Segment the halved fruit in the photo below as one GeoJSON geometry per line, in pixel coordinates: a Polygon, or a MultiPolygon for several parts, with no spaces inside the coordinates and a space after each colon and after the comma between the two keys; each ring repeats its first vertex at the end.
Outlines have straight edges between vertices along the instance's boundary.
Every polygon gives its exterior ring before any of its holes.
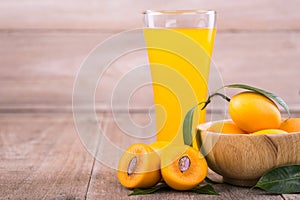
{"type": "Polygon", "coordinates": [[[162,151],[166,149],[170,143],[171,142],[165,141],[156,141],[154,142],[150,144],[149,143],[149,147],[150,147],[159,155],[161,155],[162,151]]]}
{"type": "Polygon", "coordinates": [[[176,146],[167,148],[167,150],[162,152],[161,157],[161,170],[162,176],[164,180],[168,185],[174,189],[179,190],[189,190],[197,186],[201,182],[203,181],[206,176],[208,171],[208,167],[205,159],[200,152],[193,148],[184,144],[183,146],[176,146]]]}
{"type": "Polygon", "coordinates": [[[124,186],[128,188],[146,188],[151,187],[158,183],[161,179],[160,166],[160,159],[157,153],[155,153],[152,149],[146,145],[141,143],[137,143],[130,146],[123,154],[120,159],[118,166],[118,179],[120,183],[124,186]]]}

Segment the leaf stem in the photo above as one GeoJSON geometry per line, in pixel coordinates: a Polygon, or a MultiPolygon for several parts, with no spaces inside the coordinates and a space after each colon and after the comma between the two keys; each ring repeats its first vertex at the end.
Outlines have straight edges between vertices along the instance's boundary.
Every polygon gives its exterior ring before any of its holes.
{"type": "Polygon", "coordinates": [[[217,92],[215,93],[214,93],[208,97],[208,98],[204,105],[201,109],[202,110],[204,110],[211,101],[211,99],[215,96],[219,96],[228,101],[228,103],[231,99],[225,95],[221,93],[217,92]]]}

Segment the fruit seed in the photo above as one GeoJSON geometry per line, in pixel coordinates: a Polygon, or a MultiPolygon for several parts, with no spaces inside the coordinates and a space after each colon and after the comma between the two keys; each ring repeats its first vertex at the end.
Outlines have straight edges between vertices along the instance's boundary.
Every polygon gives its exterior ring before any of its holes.
{"type": "Polygon", "coordinates": [[[182,173],[188,170],[190,166],[190,161],[189,157],[185,155],[186,156],[183,156],[179,159],[178,164],[179,168],[182,173]]]}
{"type": "Polygon", "coordinates": [[[135,168],[137,164],[137,157],[136,156],[132,158],[129,163],[127,170],[127,174],[130,175],[134,173],[135,168]]]}

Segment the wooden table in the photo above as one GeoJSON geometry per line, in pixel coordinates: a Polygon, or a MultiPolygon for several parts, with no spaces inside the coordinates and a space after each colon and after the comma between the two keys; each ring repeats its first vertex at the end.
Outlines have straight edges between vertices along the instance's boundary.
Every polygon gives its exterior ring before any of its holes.
{"type": "MultiPolygon", "coordinates": [[[[1,113],[0,118],[0,199],[201,199],[299,199],[300,195],[272,195],[260,190],[232,186],[227,184],[219,184],[214,186],[216,190],[220,193],[220,196],[214,196],[194,194],[189,192],[183,192],[169,191],[143,196],[127,197],[131,191],[121,186],[118,182],[115,170],[108,167],[102,164],[93,157],[86,149],[75,129],[72,113],[1,113]]],[[[100,126],[104,128],[107,133],[115,135],[121,134],[112,119],[111,114],[105,113],[99,113],[98,117],[100,126]]],[[[221,181],[221,177],[210,171],[208,176],[215,180],[221,181]]],[[[141,116],[147,116],[142,113],[132,113],[133,118],[141,119],[141,116]]],[[[91,119],[86,119],[87,129],[91,119]]],[[[110,155],[109,149],[105,154],[110,155]]],[[[126,147],[127,141],[123,141],[126,147]]]]}
{"type": "MultiPolygon", "coordinates": [[[[63,0],[55,2],[51,0],[2,0],[0,6],[0,177],[0,199],[149,199],[300,199],[300,195],[271,195],[261,190],[244,188],[221,184],[214,186],[221,196],[198,195],[174,191],[144,196],[132,197],[127,196],[130,192],[118,183],[115,170],[102,164],[89,153],[101,149],[97,139],[92,137],[86,141],[91,145],[89,151],[81,140],[74,125],[72,111],[72,98],[73,84],[80,66],[84,59],[94,47],[108,38],[123,31],[142,27],[142,11],[149,9],[213,9],[218,12],[217,31],[213,58],[224,80],[224,84],[241,83],[253,85],[273,92],[286,100],[294,116],[300,116],[299,88],[300,22],[299,1],[267,0],[248,0],[244,1],[228,0],[203,1],[195,0],[190,1],[174,0],[168,2],[141,0],[137,1],[127,0],[112,0],[108,1],[96,0],[63,0]]],[[[121,133],[113,120],[109,110],[110,101],[109,97],[115,84],[139,57],[135,57],[128,60],[122,60],[107,74],[104,87],[100,88],[95,96],[99,124],[110,136],[111,140],[124,148],[135,141],[124,137],[120,137],[121,133]]],[[[135,108],[131,118],[142,124],[147,122],[145,111],[152,103],[150,87],[136,93],[131,104],[135,108]]],[[[110,151],[104,148],[100,153],[108,158],[113,156],[110,151]]],[[[82,121],[88,131],[91,119],[86,118],[82,121]]],[[[221,181],[219,176],[210,171],[209,177],[221,181]]],[[[120,105],[121,113],[127,108],[120,105]]]]}

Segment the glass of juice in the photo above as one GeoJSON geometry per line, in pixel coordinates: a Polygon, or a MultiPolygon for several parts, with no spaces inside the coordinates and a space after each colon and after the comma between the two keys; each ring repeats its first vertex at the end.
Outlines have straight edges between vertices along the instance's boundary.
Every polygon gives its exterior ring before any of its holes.
{"type": "MultiPolygon", "coordinates": [[[[148,56],[150,67],[154,97],[156,124],[156,137],[157,141],[168,141],[179,145],[184,143],[182,129],[184,118],[189,110],[198,103],[206,100],[208,91],[208,80],[210,68],[210,62],[214,45],[216,13],[215,11],[191,10],[161,11],[150,10],[144,11],[144,35],[148,56]]],[[[194,116],[197,123],[205,122],[205,111],[200,111],[194,116]]]]}

